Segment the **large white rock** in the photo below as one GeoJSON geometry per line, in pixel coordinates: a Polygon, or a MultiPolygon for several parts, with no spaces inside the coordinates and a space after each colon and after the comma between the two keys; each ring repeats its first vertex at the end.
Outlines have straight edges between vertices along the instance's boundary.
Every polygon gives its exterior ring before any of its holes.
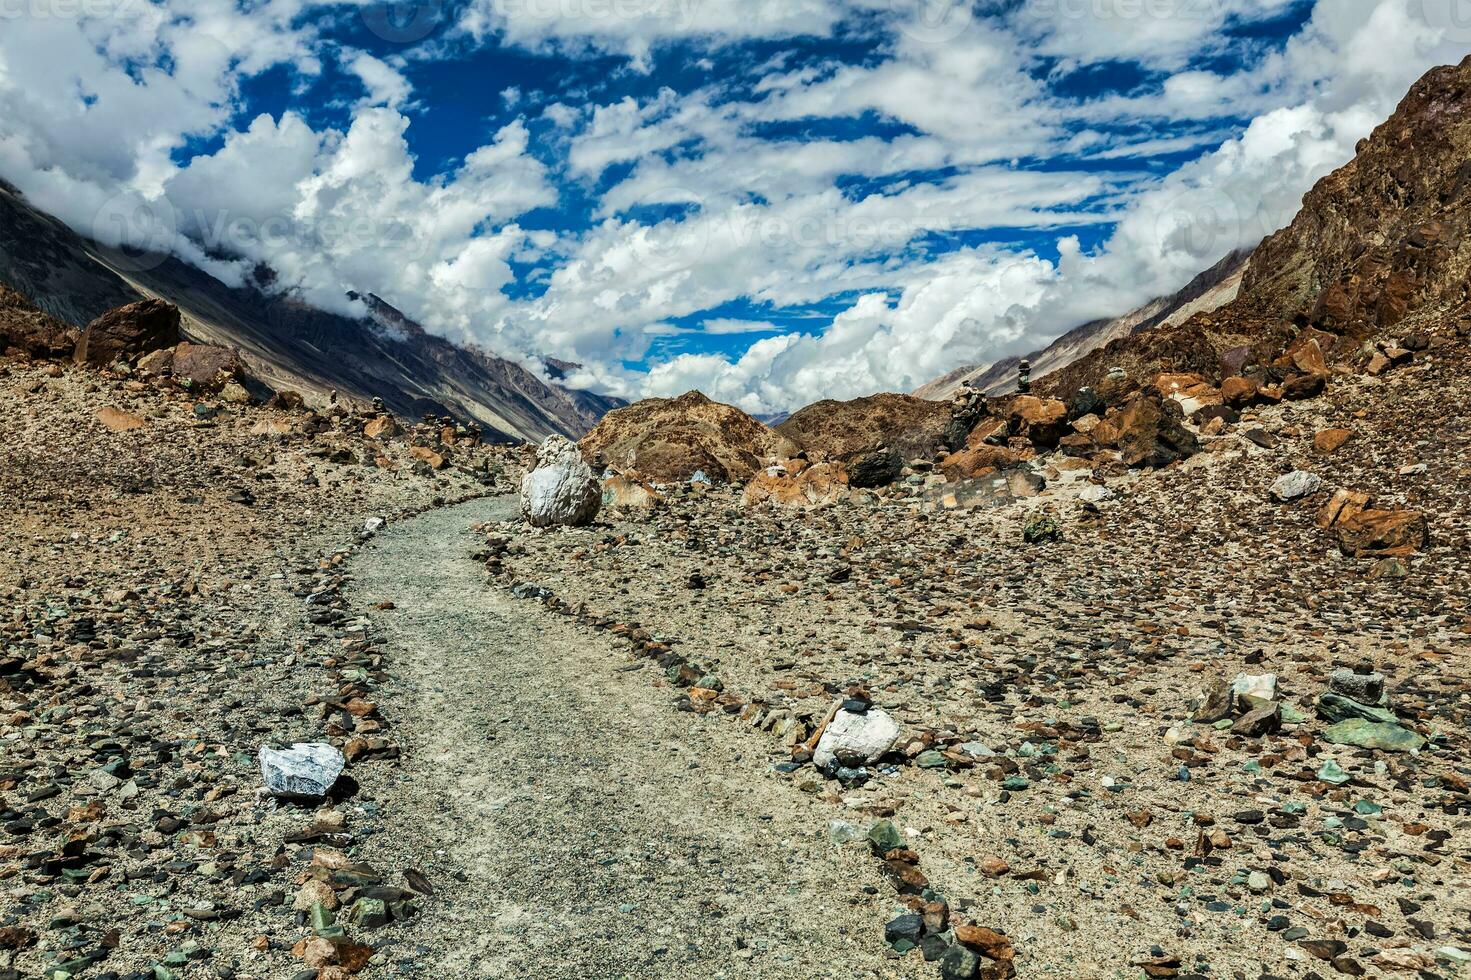
{"type": "Polygon", "coordinates": [[[1234,680],[1232,686],[1232,694],[1239,707],[1245,710],[1256,705],[1243,699],[1253,699],[1256,703],[1277,701],[1277,674],[1252,675],[1241,673],[1234,680]]]}
{"type": "Polygon", "coordinates": [[[1315,474],[1306,471],[1298,470],[1278,478],[1273,484],[1271,490],[1273,496],[1280,501],[1287,502],[1298,500],[1316,493],[1323,485],[1322,479],[1315,474]]]}
{"type": "Polygon", "coordinates": [[[863,715],[840,710],[826,728],[814,753],[813,761],[819,768],[825,768],[833,762],[838,755],[860,757],[865,764],[875,763],[892,748],[900,734],[900,726],[885,711],[872,707],[863,715]]]}
{"type": "Polygon", "coordinates": [[[526,520],[535,527],[566,526],[583,526],[591,523],[599,512],[602,502],[602,488],[575,444],[560,436],[551,436],[540,446],[537,467],[524,478],[521,485],[522,513],[526,520]]]}
{"type": "Polygon", "coordinates": [[[325,743],[296,743],[282,750],[263,745],[259,751],[259,760],[265,785],[271,793],[278,796],[315,798],[326,796],[344,769],[346,762],[343,753],[333,746],[325,743]]]}

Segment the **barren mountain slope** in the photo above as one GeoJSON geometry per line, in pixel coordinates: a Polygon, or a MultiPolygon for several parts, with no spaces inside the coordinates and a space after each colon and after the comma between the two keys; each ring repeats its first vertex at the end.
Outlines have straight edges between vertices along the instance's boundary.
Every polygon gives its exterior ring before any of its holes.
{"type": "Polygon", "coordinates": [[[550,384],[520,364],[431,335],[377,296],[365,297],[374,315],[362,320],[332,314],[283,297],[270,297],[253,288],[234,288],[175,258],[129,256],[97,245],[28,205],[14,190],[0,183],[0,278],[52,316],[79,327],[109,309],[145,296],[166,299],[182,308],[185,334],[194,340],[239,348],[254,374],[273,387],[295,389],[322,401],[331,389],[361,401],[381,396],[393,412],[412,419],[431,412],[476,421],[501,438],[538,440],[555,432],[575,437],[587,431],[606,410],[623,402],[550,384]]]}
{"type": "Polygon", "coordinates": [[[1137,378],[1151,377],[1160,370],[1195,371],[1214,378],[1223,374],[1223,360],[1266,363],[1299,331],[1310,326],[1344,338],[1332,356],[1353,358],[1357,341],[1384,330],[1408,334],[1434,321],[1465,314],[1471,265],[1471,206],[1471,57],[1458,65],[1434,69],[1415,84],[1391,118],[1360,143],[1355,159],[1317,184],[1304,198],[1303,208],[1288,227],[1268,238],[1251,256],[1238,298],[1215,312],[1199,315],[1182,324],[1116,341],[1046,380],[1043,389],[1063,394],[1098,383],[1112,365],[1122,366],[1137,378]]]}
{"type": "MultiPolygon", "coordinates": [[[[1040,378],[1063,368],[1109,343],[1143,331],[1181,323],[1198,313],[1217,309],[1236,298],[1249,256],[1247,252],[1232,252],[1214,266],[1199,275],[1177,293],[1157,299],[1120,317],[1092,321],[1068,332],[1043,349],[1027,356],[1033,366],[1033,378],[1040,378]]],[[[914,393],[918,398],[947,400],[966,380],[986,394],[999,395],[1014,390],[1020,357],[1010,357],[989,365],[975,365],[959,368],[917,389],[914,393]]]]}

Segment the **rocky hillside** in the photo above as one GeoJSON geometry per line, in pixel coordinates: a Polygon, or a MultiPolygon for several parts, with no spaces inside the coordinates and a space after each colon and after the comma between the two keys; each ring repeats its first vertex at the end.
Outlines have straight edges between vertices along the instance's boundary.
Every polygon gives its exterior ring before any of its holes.
{"type": "Polygon", "coordinates": [[[1467,313],[1471,240],[1471,58],[1456,66],[1436,68],[1415,84],[1391,118],[1360,143],[1355,159],[1317,184],[1305,197],[1302,210],[1288,227],[1268,238],[1251,256],[1238,298],[1215,312],[1199,314],[1183,324],[1116,341],[1047,379],[1042,388],[1065,396],[1083,386],[1095,386],[1113,366],[1143,380],[1163,370],[1196,372],[1213,379],[1255,368],[1269,377],[1273,359],[1288,342],[1313,332],[1329,364],[1361,364],[1373,356],[1361,343],[1367,337],[1390,330],[1410,338],[1430,325],[1467,313]]]}
{"type": "Polygon", "coordinates": [[[363,403],[378,396],[399,416],[416,420],[428,412],[476,422],[495,438],[537,440],[554,433],[577,437],[589,430],[603,413],[623,402],[549,382],[517,363],[433,336],[378,296],[364,296],[373,315],[363,321],[337,315],[249,287],[233,288],[177,258],[139,263],[86,239],[32,206],[0,181],[0,279],[57,320],[79,328],[107,310],[147,297],[164,298],[182,309],[184,335],[194,341],[240,349],[250,372],[271,387],[298,390],[320,404],[332,390],[363,403]]]}
{"type": "Polygon", "coordinates": [[[798,451],[793,442],[736,408],[713,401],[694,390],[675,399],[649,399],[609,413],[581,442],[582,453],[592,461],[659,482],[683,482],[700,471],[714,481],[745,481],[770,460],[792,456],[798,451]]]}
{"type": "MultiPolygon", "coordinates": [[[[1040,378],[1063,368],[1112,342],[1149,330],[1177,325],[1200,313],[1217,309],[1236,298],[1250,256],[1250,252],[1233,252],[1171,296],[1157,298],[1144,306],[1116,318],[1095,320],[1069,331],[1045,348],[1027,355],[1033,366],[1033,378],[1040,378]]],[[[937,400],[949,399],[966,381],[989,396],[1014,391],[1020,357],[1011,357],[986,365],[962,366],[914,391],[916,397],[937,400]]]]}

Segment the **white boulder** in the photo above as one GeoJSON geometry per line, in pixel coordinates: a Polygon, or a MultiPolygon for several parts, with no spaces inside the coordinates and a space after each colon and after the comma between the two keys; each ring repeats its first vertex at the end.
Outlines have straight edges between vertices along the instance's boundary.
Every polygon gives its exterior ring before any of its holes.
{"type": "Polygon", "coordinates": [[[894,746],[900,735],[900,727],[892,717],[880,709],[870,708],[866,713],[858,714],[842,710],[838,711],[825,730],[814,752],[813,763],[820,768],[826,768],[836,760],[866,764],[875,763],[894,746]]]}
{"type": "Polygon", "coordinates": [[[1240,709],[1248,710],[1265,702],[1277,701],[1277,674],[1251,675],[1243,673],[1237,675],[1232,684],[1231,692],[1234,700],[1240,709]]]}
{"type": "Polygon", "coordinates": [[[318,798],[326,796],[345,768],[346,762],[343,753],[333,746],[325,743],[297,743],[283,749],[261,746],[258,757],[266,787],[274,795],[284,797],[318,798]]]}
{"type": "Polygon", "coordinates": [[[538,452],[537,467],[524,478],[521,485],[522,511],[524,517],[533,527],[568,526],[583,526],[591,523],[599,512],[602,502],[602,488],[577,446],[563,437],[553,435],[545,441],[538,452]]]}
{"type": "Polygon", "coordinates": [[[1298,470],[1278,478],[1272,485],[1271,492],[1276,499],[1283,502],[1294,501],[1312,495],[1322,488],[1324,482],[1317,475],[1306,471],[1298,470]]]}

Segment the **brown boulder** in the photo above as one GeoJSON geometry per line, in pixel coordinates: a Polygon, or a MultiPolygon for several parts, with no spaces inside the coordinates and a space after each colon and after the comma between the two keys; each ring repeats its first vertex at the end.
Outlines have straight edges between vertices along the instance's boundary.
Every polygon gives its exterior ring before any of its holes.
{"type": "Polygon", "coordinates": [[[699,470],[715,481],[745,482],[770,460],[790,458],[799,451],[792,442],[735,407],[716,403],[697,391],[672,399],[650,399],[608,413],[580,444],[586,458],[658,482],[684,482],[699,470]]]}
{"type": "Polygon", "coordinates": [[[1365,509],[1347,518],[1341,518],[1334,526],[1341,550],[1346,554],[1358,557],[1402,557],[1420,550],[1428,543],[1428,527],[1424,514],[1406,509],[1393,511],[1365,509]]]}
{"type": "Polygon", "coordinates": [[[1054,447],[1068,431],[1068,412],[1066,404],[1059,400],[1028,395],[1020,395],[1013,400],[1009,415],[1009,430],[1012,435],[1024,437],[1039,447],[1054,447]]]}
{"type": "Polygon", "coordinates": [[[68,325],[38,310],[20,293],[0,284],[0,350],[12,348],[23,351],[33,357],[56,358],[71,356],[76,344],[76,331],[68,325]]]}
{"type": "Polygon", "coordinates": [[[136,373],[142,378],[166,378],[172,374],[174,355],[174,348],[165,348],[148,353],[140,358],[135,367],[136,373]]]}
{"type": "Polygon", "coordinates": [[[192,387],[208,390],[216,390],[239,377],[242,371],[241,361],[234,351],[224,347],[181,342],[174,349],[170,374],[175,381],[185,383],[192,387]]]}
{"type": "Polygon", "coordinates": [[[1315,374],[1298,375],[1288,379],[1281,385],[1281,396],[1283,400],[1291,401],[1304,400],[1316,397],[1322,394],[1326,387],[1326,374],[1315,374]]]}
{"type": "Polygon", "coordinates": [[[415,446],[410,449],[411,458],[423,463],[431,470],[442,470],[449,464],[445,456],[427,447],[415,446]]]}
{"type": "Polygon", "coordinates": [[[1198,453],[1201,447],[1195,435],[1185,428],[1178,404],[1171,400],[1162,404],[1147,397],[1137,397],[1109,421],[1118,431],[1117,445],[1123,462],[1130,467],[1146,466],[1160,468],[1198,453]]]}
{"type": "Polygon", "coordinates": [[[74,357],[77,363],[105,367],[120,359],[129,360],[152,351],[177,345],[179,341],[180,314],[177,307],[161,300],[151,299],[116,308],[95,319],[84,329],[76,346],[74,357]]]}
{"type": "Polygon", "coordinates": [[[983,445],[977,448],[963,450],[945,457],[939,464],[940,470],[951,483],[982,477],[1001,469],[1016,465],[1024,458],[1021,454],[1005,447],[983,445]]]}
{"type": "Polygon", "coordinates": [[[902,459],[931,458],[944,451],[952,411],[948,404],[895,393],[884,393],[846,401],[824,400],[803,408],[775,427],[775,431],[793,442],[813,459],[841,462],[852,472],[857,462],[883,449],[897,452],[902,459]]]}
{"type": "Polygon", "coordinates": [[[1007,420],[993,416],[981,420],[971,430],[966,440],[966,448],[975,449],[987,444],[987,440],[997,437],[1004,438],[1007,434],[1008,425],[1007,420]]]}
{"type": "Polygon", "coordinates": [[[793,476],[780,466],[771,467],[756,475],[746,486],[743,492],[743,503],[749,507],[767,503],[781,507],[817,507],[836,503],[849,498],[850,492],[846,470],[840,463],[820,463],[808,467],[799,474],[793,476]]]}
{"type": "Polygon", "coordinates": [[[1428,542],[1428,525],[1423,513],[1410,510],[1381,510],[1372,508],[1372,498],[1367,494],[1339,489],[1319,512],[1315,521],[1319,527],[1335,533],[1342,553],[1357,557],[1403,557],[1422,549],[1428,542]]]}
{"type": "Polygon", "coordinates": [[[1331,455],[1353,438],[1356,434],[1352,429],[1324,429],[1316,434],[1313,441],[1314,449],[1317,453],[1324,455],[1331,455]]]}
{"type": "Polygon", "coordinates": [[[1224,404],[1237,409],[1247,407],[1256,400],[1259,392],[1259,387],[1256,381],[1243,377],[1237,376],[1224,379],[1221,384],[1221,392],[1224,404]]]}
{"type": "Polygon", "coordinates": [[[265,403],[265,408],[287,411],[299,411],[305,407],[305,399],[300,393],[290,390],[278,390],[265,403]]]}
{"type": "Polygon", "coordinates": [[[364,435],[368,438],[376,440],[387,440],[396,437],[401,431],[393,416],[383,415],[372,419],[364,426],[364,435]]]}
{"type": "Polygon", "coordinates": [[[664,498],[651,486],[638,480],[622,475],[615,475],[602,482],[602,506],[604,510],[651,510],[664,502],[664,498]]]}

